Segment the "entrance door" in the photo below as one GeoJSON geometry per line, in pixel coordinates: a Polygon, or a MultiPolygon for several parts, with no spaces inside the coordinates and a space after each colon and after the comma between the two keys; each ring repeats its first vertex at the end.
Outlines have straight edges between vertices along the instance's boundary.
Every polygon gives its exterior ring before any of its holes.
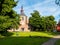
{"type": "Polygon", "coordinates": [[[24,31],[24,28],[21,28],[22,31],[24,31]]]}

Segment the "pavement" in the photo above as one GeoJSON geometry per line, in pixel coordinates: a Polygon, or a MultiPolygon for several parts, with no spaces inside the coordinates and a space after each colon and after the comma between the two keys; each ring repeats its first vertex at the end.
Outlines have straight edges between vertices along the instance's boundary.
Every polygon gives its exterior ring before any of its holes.
{"type": "Polygon", "coordinates": [[[46,42],[41,45],[54,45],[56,41],[60,39],[60,35],[56,35],[58,36],[55,36],[46,42]]]}

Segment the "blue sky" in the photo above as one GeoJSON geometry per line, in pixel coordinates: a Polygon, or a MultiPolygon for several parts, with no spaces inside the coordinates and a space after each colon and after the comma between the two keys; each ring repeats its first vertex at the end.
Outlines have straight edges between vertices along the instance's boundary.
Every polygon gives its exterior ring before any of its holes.
{"type": "Polygon", "coordinates": [[[19,0],[18,4],[17,5],[14,9],[19,15],[20,13],[20,9],[23,4],[25,14],[29,17],[32,16],[29,14],[33,12],[33,10],[35,10],[39,11],[42,16],[46,16],[53,15],[54,16],[56,21],[58,21],[60,17],[60,7],[55,4],[55,0],[19,0]]]}

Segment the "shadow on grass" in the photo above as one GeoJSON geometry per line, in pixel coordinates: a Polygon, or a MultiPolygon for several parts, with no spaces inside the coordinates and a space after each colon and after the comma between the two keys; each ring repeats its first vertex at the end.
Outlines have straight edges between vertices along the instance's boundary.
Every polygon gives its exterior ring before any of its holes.
{"type": "Polygon", "coordinates": [[[60,35],[60,32],[44,32],[54,36],[59,35],[60,35]]]}
{"type": "Polygon", "coordinates": [[[0,45],[40,45],[45,42],[49,40],[50,38],[49,37],[45,37],[35,36],[30,36],[28,37],[10,37],[0,38],[0,45]]]}
{"type": "Polygon", "coordinates": [[[55,36],[58,35],[60,35],[60,32],[56,32],[52,33],[54,32],[50,33],[55,36]]]}
{"type": "Polygon", "coordinates": [[[13,33],[11,32],[5,31],[7,32],[3,31],[0,31],[0,33],[2,36],[9,37],[13,35],[13,33]]]}
{"type": "MultiPolygon", "coordinates": [[[[32,36],[20,37],[18,36],[14,37],[10,37],[10,35],[14,34],[12,33],[7,32],[9,33],[5,34],[2,35],[7,37],[0,38],[0,45],[42,45],[42,44],[52,38],[48,37],[46,37],[42,36],[44,37],[38,36],[32,36]]],[[[51,45],[52,43],[52,42],[57,40],[58,39],[60,38],[53,38],[50,43],[51,45]]],[[[53,33],[51,34],[56,35],[56,32],[55,34],[53,33]]],[[[60,32],[58,33],[59,35],[60,33],[60,32]]]]}

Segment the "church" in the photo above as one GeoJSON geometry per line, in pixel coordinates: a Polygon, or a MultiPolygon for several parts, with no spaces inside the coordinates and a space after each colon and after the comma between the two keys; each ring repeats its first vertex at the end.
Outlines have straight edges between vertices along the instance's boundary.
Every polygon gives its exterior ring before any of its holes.
{"type": "Polygon", "coordinates": [[[22,31],[29,31],[29,27],[28,23],[29,25],[29,20],[27,16],[25,14],[23,8],[23,6],[21,6],[21,8],[20,13],[21,11],[20,18],[20,23],[19,30],[22,31]]]}
{"type": "Polygon", "coordinates": [[[30,32],[29,27],[29,20],[27,16],[25,14],[23,8],[23,6],[21,6],[20,13],[20,23],[19,21],[20,24],[18,29],[15,29],[7,30],[11,32],[16,31],[21,31],[26,32],[30,32]]]}

